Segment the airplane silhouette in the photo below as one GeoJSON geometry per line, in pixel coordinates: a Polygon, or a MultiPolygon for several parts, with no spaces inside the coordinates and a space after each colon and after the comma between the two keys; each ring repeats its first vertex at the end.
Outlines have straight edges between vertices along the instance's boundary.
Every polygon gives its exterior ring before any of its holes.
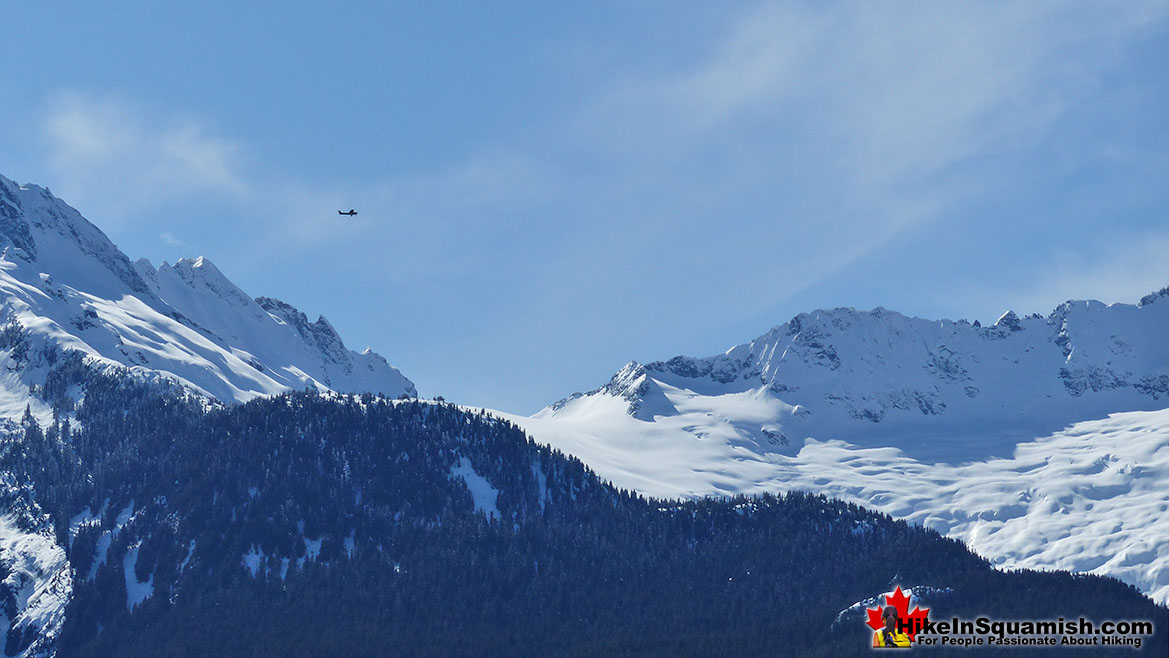
{"type": "Polygon", "coordinates": [[[343,212],[339,210],[338,213],[340,215],[346,215],[352,217],[357,215],[358,213],[357,211],[351,208],[348,212],[343,212]]]}

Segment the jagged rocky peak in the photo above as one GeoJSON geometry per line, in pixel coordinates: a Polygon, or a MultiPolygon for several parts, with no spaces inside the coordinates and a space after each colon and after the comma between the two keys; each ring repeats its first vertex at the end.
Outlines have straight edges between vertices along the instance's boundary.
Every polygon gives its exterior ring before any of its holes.
{"type": "Polygon", "coordinates": [[[324,316],[319,316],[316,322],[310,323],[306,315],[291,305],[278,299],[267,297],[258,297],[254,300],[261,308],[282,322],[295,328],[307,344],[316,346],[322,353],[338,361],[344,358],[345,349],[340,336],[324,316]]]}
{"type": "Polygon", "coordinates": [[[153,289],[157,291],[159,284],[158,275],[158,271],[147,258],[140,258],[133,262],[135,270],[153,289]]]}
{"type": "Polygon", "coordinates": [[[197,276],[206,281],[221,282],[229,282],[223,274],[210,260],[204,256],[199,256],[193,259],[180,258],[173,267],[178,272],[192,276],[197,276]]]}
{"type": "Polygon", "coordinates": [[[1155,303],[1160,298],[1169,298],[1169,286],[1168,286],[1143,297],[1142,298],[1137,306],[1142,307],[1155,303]]]}
{"type": "Polygon", "coordinates": [[[624,400],[627,405],[627,414],[640,420],[652,421],[655,415],[671,415],[677,411],[668,399],[651,371],[645,366],[635,361],[631,361],[617,371],[605,385],[584,393],[575,393],[552,404],[548,409],[552,412],[559,411],[575,401],[599,394],[603,394],[624,400]]]}
{"type": "Polygon", "coordinates": [[[159,269],[160,273],[173,274],[181,279],[189,286],[196,289],[203,288],[210,291],[225,301],[235,306],[244,307],[251,305],[254,301],[229,279],[207,258],[202,256],[193,259],[181,258],[172,266],[164,262],[159,269]]]}
{"type": "Polygon", "coordinates": [[[633,401],[640,397],[645,391],[648,375],[644,366],[635,361],[631,361],[621,368],[604,387],[605,391],[612,395],[622,397],[628,400],[633,401]]]}
{"type": "Polygon", "coordinates": [[[23,205],[18,194],[20,188],[11,181],[0,175],[0,235],[3,239],[4,253],[28,260],[36,260],[36,245],[30,233],[27,222],[23,218],[23,205]]]}
{"type": "Polygon", "coordinates": [[[255,299],[256,303],[267,312],[277,316],[288,324],[298,329],[306,338],[315,335],[322,335],[339,340],[339,336],[324,316],[318,316],[316,323],[310,323],[306,315],[290,304],[275,298],[261,296],[255,299]]]}
{"type": "MultiPolygon", "coordinates": [[[[264,307],[240,289],[206,257],[186,258],[156,267],[146,258],[132,263],[99,229],[42,187],[17,184],[0,175],[0,260],[0,315],[11,318],[44,341],[84,354],[96,364],[128,368],[139,375],[177,381],[197,392],[226,401],[241,401],[309,386],[343,392],[379,392],[392,396],[417,394],[412,383],[378,354],[347,351],[335,329],[323,317],[312,323],[291,305],[261,297],[264,307]]],[[[44,383],[22,378],[18,395],[26,395],[44,383]]],[[[25,405],[12,405],[19,412],[25,405]]]]}
{"type": "Polygon", "coordinates": [[[839,412],[845,420],[882,421],[897,417],[902,422],[954,412],[977,417],[982,406],[996,410],[1022,408],[1020,399],[1035,400],[1034,404],[1083,407],[1087,395],[1102,395],[1090,403],[1102,408],[1144,409],[1169,393],[1169,304],[1156,303],[1169,294],[1169,289],[1145,297],[1139,305],[1070,300],[1047,317],[1006,312],[991,326],[909,317],[880,307],[868,312],[846,307],[800,314],[755,339],[709,357],[680,356],[639,366],[635,363],[623,367],[606,386],[582,395],[605,393],[627,399],[632,415],[646,408],[642,390],[649,396],[663,385],[704,397],[767,389],[786,403],[803,405],[822,414],[839,412]]]}
{"type": "Polygon", "coordinates": [[[1008,310],[997,319],[994,326],[1005,328],[1013,332],[1022,330],[1020,319],[1014,312],[1015,311],[1008,310]]]}

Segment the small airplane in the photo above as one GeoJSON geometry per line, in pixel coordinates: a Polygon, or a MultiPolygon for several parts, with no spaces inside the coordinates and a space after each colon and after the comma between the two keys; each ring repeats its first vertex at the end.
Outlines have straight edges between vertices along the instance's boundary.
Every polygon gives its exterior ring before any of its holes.
{"type": "Polygon", "coordinates": [[[345,212],[338,210],[338,214],[340,215],[344,215],[352,217],[357,215],[358,213],[357,211],[351,208],[348,212],[345,212]]]}

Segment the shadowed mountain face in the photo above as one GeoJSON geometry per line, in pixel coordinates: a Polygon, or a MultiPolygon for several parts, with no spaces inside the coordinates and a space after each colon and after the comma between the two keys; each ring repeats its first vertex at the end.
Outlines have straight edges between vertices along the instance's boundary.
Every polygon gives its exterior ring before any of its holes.
{"type": "MultiPolygon", "coordinates": [[[[917,587],[919,603],[941,615],[1062,616],[1153,619],[1163,630],[1167,612],[1117,581],[1068,574],[1000,573],[957,542],[852,505],[805,494],[669,503],[649,500],[606,485],[579,462],[533,443],[510,423],[450,406],[363,396],[284,395],[208,412],[195,400],[122,377],[91,375],[73,426],[60,422],[42,430],[31,417],[6,443],[0,465],[22,483],[7,494],[26,503],[28,514],[12,531],[40,538],[62,558],[38,583],[72,572],[72,582],[63,590],[61,622],[36,634],[34,625],[15,626],[7,638],[9,650],[53,646],[60,656],[249,655],[466,655],[470,656],[629,655],[857,655],[868,652],[871,635],[853,604],[900,585],[917,587]]],[[[1164,647],[1164,630],[1143,647],[1151,656],[1164,647]]],[[[5,604],[19,613],[19,597],[10,590],[5,604]]]]}

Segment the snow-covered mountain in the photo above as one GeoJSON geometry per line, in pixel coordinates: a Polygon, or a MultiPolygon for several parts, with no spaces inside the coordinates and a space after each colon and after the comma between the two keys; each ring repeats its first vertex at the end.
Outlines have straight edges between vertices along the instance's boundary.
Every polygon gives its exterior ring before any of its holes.
{"type": "Polygon", "coordinates": [[[31,400],[34,413],[43,419],[48,410],[28,393],[44,372],[36,357],[45,345],[84,354],[92,365],[124,368],[138,375],[175,381],[197,392],[225,401],[241,401],[304,387],[326,390],[417,396],[413,384],[381,356],[369,350],[359,353],[347,349],[333,327],[322,317],[313,322],[291,305],[267,297],[251,299],[204,257],[154,267],[145,259],[133,263],[96,227],[46,189],[31,185],[19,185],[0,175],[0,320],[25,336],[18,354],[7,345],[8,365],[0,376],[0,417],[16,418],[31,400]]]}
{"type": "Polygon", "coordinates": [[[577,456],[615,484],[655,496],[680,497],[804,489],[848,500],[957,536],[1002,567],[1057,568],[1116,575],[1162,602],[1169,601],[1169,510],[1169,291],[1168,287],[1134,305],[1068,301],[1046,316],[1006,313],[992,326],[912,318],[886,310],[835,309],[800,315],[754,340],[708,358],[676,357],[664,362],[627,364],[603,387],[561,400],[531,417],[507,416],[539,440],[577,456]]]}
{"type": "MultiPolygon", "coordinates": [[[[45,188],[18,184],[0,175],[0,437],[20,436],[26,407],[42,426],[52,423],[60,395],[76,400],[85,393],[74,376],[65,391],[56,391],[67,359],[84,369],[120,373],[143,380],[176,383],[196,394],[230,403],[306,388],[344,392],[374,392],[393,397],[418,395],[413,384],[381,356],[369,350],[359,353],[347,349],[333,327],[322,317],[314,322],[288,303],[265,297],[251,299],[204,257],[154,267],[147,260],[131,261],[96,227],[45,188]]],[[[15,481],[9,473],[0,473],[0,649],[6,655],[50,655],[73,590],[73,572],[27,482],[15,481]]]]}

